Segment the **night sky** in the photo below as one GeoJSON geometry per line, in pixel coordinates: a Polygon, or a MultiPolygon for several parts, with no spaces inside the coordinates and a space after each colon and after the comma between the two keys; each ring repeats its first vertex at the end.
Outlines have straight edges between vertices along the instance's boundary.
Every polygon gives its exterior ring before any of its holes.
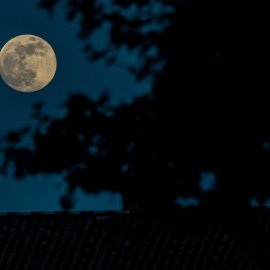
{"type": "MultiPolygon", "coordinates": [[[[0,160],[1,158],[1,138],[6,132],[19,129],[32,123],[31,110],[33,104],[40,101],[44,103],[44,112],[54,117],[64,117],[66,112],[58,106],[67,100],[70,95],[81,93],[93,99],[97,99],[102,93],[108,92],[111,104],[131,103],[134,98],[150,92],[151,88],[151,82],[146,80],[138,83],[125,67],[136,62],[136,54],[129,51],[120,51],[117,62],[110,67],[106,67],[102,61],[94,62],[88,62],[82,50],[84,43],[77,38],[79,27],[79,17],[72,22],[67,21],[64,3],[57,4],[55,11],[52,15],[37,6],[39,1],[27,1],[15,0],[2,3],[0,11],[0,27],[1,31],[0,40],[0,49],[10,40],[18,35],[29,34],[39,36],[48,42],[54,50],[57,58],[57,68],[55,76],[48,86],[39,91],[31,93],[24,93],[16,91],[6,85],[4,81],[0,78],[0,160]]],[[[0,212],[15,211],[60,211],[60,196],[65,193],[67,186],[63,180],[64,175],[53,175],[49,176],[37,175],[18,180],[12,176],[12,167],[7,176],[0,175],[0,212]]],[[[74,210],[120,210],[122,206],[122,199],[119,193],[112,193],[105,191],[95,195],[85,195],[82,190],[77,189],[74,210]]],[[[202,189],[211,189],[215,183],[215,175],[202,173],[200,185],[202,189]]],[[[103,28],[92,37],[92,42],[102,48],[106,42],[106,29],[103,28]]],[[[196,199],[191,197],[184,202],[181,198],[176,202],[183,205],[187,204],[198,205],[196,199]]],[[[254,197],[250,203],[256,205],[256,201],[254,197]]],[[[269,200],[264,205],[270,205],[269,200]]]]}
{"type": "MultiPolygon", "coordinates": [[[[57,68],[55,76],[48,86],[39,91],[31,93],[18,92],[7,86],[1,78],[0,83],[0,137],[8,131],[20,129],[27,124],[31,123],[31,107],[33,103],[40,101],[44,102],[44,112],[57,117],[65,116],[65,111],[58,106],[67,99],[70,93],[85,93],[88,97],[96,99],[106,90],[109,94],[111,102],[115,104],[122,102],[130,103],[134,97],[149,92],[150,84],[146,81],[139,83],[120,65],[114,65],[108,68],[101,62],[89,63],[82,51],[83,43],[77,38],[78,30],[78,20],[74,22],[67,21],[65,15],[65,7],[61,4],[56,7],[55,13],[51,16],[44,10],[38,7],[38,1],[26,1],[17,0],[1,2],[0,17],[0,27],[1,31],[0,40],[0,48],[4,46],[7,41],[19,35],[28,34],[39,36],[48,42],[54,49],[57,59],[57,68]]],[[[60,175],[45,176],[34,176],[21,180],[14,179],[10,170],[9,176],[0,175],[0,211],[52,211],[61,210],[59,202],[60,196],[64,193],[66,186],[60,175]]],[[[122,208],[120,194],[114,194],[107,192],[103,192],[98,195],[85,196],[82,191],[77,190],[77,201],[73,210],[118,210],[122,208]]],[[[134,54],[123,51],[120,56],[120,63],[126,65],[135,61],[134,54]]],[[[103,45],[106,38],[105,31],[95,34],[95,43],[103,45]]]]}

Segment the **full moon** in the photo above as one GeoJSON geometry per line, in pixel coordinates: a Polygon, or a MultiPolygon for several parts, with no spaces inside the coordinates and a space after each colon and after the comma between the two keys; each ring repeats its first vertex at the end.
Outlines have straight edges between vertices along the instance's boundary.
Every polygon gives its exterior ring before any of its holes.
{"type": "Polygon", "coordinates": [[[57,65],[56,58],[54,51],[50,45],[46,41],[39,37],[32,35],[20,35],[8,41],[3,47],[0,53],[0,74],[7,85],[16,90],[23,92],[32,92],[37,91],[45,87],[53,78],[55,74],[57,65]]]}

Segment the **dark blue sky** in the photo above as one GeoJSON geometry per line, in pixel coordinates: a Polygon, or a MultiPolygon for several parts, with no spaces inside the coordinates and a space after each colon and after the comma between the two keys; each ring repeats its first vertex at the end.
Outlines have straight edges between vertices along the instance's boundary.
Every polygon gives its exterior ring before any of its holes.
{"type": "MultiPolygon", "coordinates": [[[[54,49],[57,59],[57,68],[55,77],[48,86],[41,90],[33,93],[22,93],[9,88],[0,78],[0,138],[6,131],[19,129],[27,124],[31,123],[31,105],[35,102],[40,101],[44,102],[44,111],[49,114],[58,117],[64,116],[65,112],[57,106],[67,99],[70,93],[83,93],[92,98],[97,98],[105,89],[110,94],[111,100],[114,104],[121,102],[131,102],[134,97],[139,96],[150,91],[150,82],[137,83],[130,73],[124,69],[123,65],[136,62],[136,54],[122,50],[119,60],[120,64],[108,68],[101,62],[89,63],[82,51],[83,42],[76,38],[79,29],[78,20],[72,23],[67,21],[65,17],[65,9],[62,4],[57,5],[53,17],[38,7],[38,1],[28,1],[14,0],[1,3],[0,16],[0,48],[4,46],[6,42],[18,35],[27,34],[36,35],[46,40],[54,49]]],[[[13,211],[48,211],[61,210],[59,202],[60,196],[65,192],[66,186],[60,175],[45,176],[32,176],[20,181],[13,179],[11,172],[7,177],[0,176],[0,212],[13,211]]],[[[77,190],[77,200],[74,210],[121,210],[121,198],[120,194],[105,192],[94,196],[84,195],[81,190],[77,190]]],[[[94,35],[94,42],[102,47],[106,38],[105,30],[94,35]]],[[[178,203],[183,204],[198,204],[195,198],[189,198],[187,202],[180,197],[178,203]]],[[[214,183],[211,175],[205,176],[201,180],[206,186],[214,183]]],[[[255,198],[250,204],[256,205],[255,198]]]]}
{"type": "MultiPolygon", "coordinates": [[[[38,1],[28,1],[14,0],[1,3],[0,16],[0,48],[13,37],[24,34],[33,34],[46,40],[54,49],[57,59],[57,70],[54,78],[48,86],[39,91],[31,93],[24,93],[16,91],[7,86],[1,78],[0,83],[0,136],[10,129],[16,130],[30,123],[31,105],[35,102],[40,101],[44,102],[44,111],[57,117],[62,117],[66,113],[57,106],[68,98],[69,93],[83,93],[92,98],[96,98],[106,89],[109,93],[113,103],[123,102],[131,102],[133,98],[149,91],[150,86],[147,82],[139,83],[125,69],[118,66],[107,67],[101,62],[89,63],[82,51],[83,42],[76,38],[78,31],[78,20],[72,23],[66,20],[64,6],[58,5],[53,16],[38,7],[38,1]]],[[[0,176],[0,211],[39,211],[60,210],[59,199],[64,192],[66,187],[60,176],[45,177],[41,175],[28,178],[22,181],[14,180],[11,174],[6,177],[0,176]]],[[[97,196],[86,196],[78,190],[75,210],[90,210],[121,209],[121,199],[119,194],[110,194],[105,192],[97,196]]],[[[136,59],[132,53],[122,51],[119,62],[128,64],[136,59]]],[[[95,34],[95,43],[102,45],[107,37],[103,32],[95,34]]]]}

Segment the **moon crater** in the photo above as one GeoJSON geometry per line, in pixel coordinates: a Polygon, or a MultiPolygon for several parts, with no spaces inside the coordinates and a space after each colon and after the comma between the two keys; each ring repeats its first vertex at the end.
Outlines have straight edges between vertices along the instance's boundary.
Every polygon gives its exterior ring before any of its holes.
{"type": "Polygon", "coordinates": [[[5,44],[0,53],[0,72],[3,79],[9,86],[16,90],[24,92],[31,92],[39,90],[43,88],[51,81],[55,74],[56,68],[56,56],[51,46],[44,40],[39,37],[31,35],[21,35],[12,39],[5,44]]]}

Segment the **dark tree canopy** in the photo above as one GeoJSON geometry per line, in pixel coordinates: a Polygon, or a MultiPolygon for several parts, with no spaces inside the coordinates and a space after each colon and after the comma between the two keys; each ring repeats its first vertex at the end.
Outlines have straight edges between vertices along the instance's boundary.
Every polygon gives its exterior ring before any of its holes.
{"type": "MultiPolygon", "coordinates": [[[[68,172],[65,180],[69,185],[69,194],[61,200],[64,208],[72,207],[71,195],[75,187],[80,186],[87,192],[97,192],[104,189],[119,191],[127,199],[140,198],[146,208],[170,209],[175,207],[175,198],[179,195],[196,197],[200,199],[200,207],[210,209],[218,206],[221,210],[247,209],[251,197],[256,196],[263,203],[269,195],[268,189],[270,152],[265,146],[270,139],[268,123],[269,107],[266,97],[266,71],[264,62],[269,59],[265,9],[258,4],[244,5],[230,1],[199,0],[189,1],[156,1],[140,0],[88,1],[71,0],[66,2],[68,19],[72,19],[80,14],[81,22],[79,37],[85,40],[85,53],[89,60],[105,59],[108,65],[117,60],[117,53],[123,46],[137,50],[140,61],[138,65],[129,67],[139,81],[150,76],[153,80],[152,92],[135,100],[131,105],[111,106],[105,94],[96,102],[82,95],[71,95],[65,105],[68,110],[67,116],[62,119],[50,119],[42,113],[40,104],[36,104],[34,117],[37,121],[38,127],[12,132],[6,136],[7,146],[3,149],[5,156],[3,171],[12,160],[16,164],[16,177],[21,178],[29,174],[42,173],[68,172]],[[91,42],[91,35],[105,23],[109,25],[109,42],[103,50],[96,49],[91,42]],[[217,177],[215,190],[203,193],[198,184],[201,171],[213,171],[217,177]],[[16,146],[28,131],[32,134],[34,149],[23,148],[16,146]],[[44,125],[47,126],[47,132],[43,134],[44,125]]],[[[40,2],[40,6],[51,11],[60,0],[45,0],[40,2]]]]}

